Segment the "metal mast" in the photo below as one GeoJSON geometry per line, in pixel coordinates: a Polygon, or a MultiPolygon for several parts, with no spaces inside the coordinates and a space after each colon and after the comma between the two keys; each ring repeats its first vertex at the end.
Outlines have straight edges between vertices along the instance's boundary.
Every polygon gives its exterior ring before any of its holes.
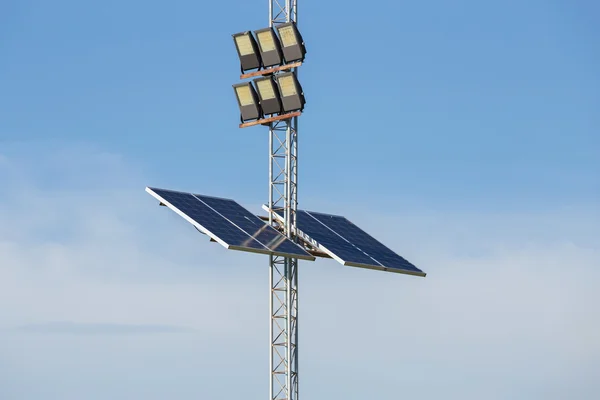
{"type": "Polygon", "coordinates": [[[356,226],[342,216],[303,211],[300,219],[302,232],[297,228],[298,150],[298,118],[302,113],[305,102],[303,90],[297,79],[298,67],[302,65],[306,52],[303,39],[297,28],[297,0],[269,0],[269,27],[252,32],[247,30],[232,35],[240,61],[241,79],[254,78],[254,82],[244,82],[233,85],[240,111],[240,128],[261,125],[269,127],[269,170],[268,225],[260,222],[265,218],[254,215],[232,200],[185,192],[147,187],[147,192],[210,238],[228,249],[269,255],[270,310],[269,343],[269,400],[299,400],[298,291],[298,259],[313,260],[317,257],[330,257],[344,265],[394,272],[425,277],[425,273],[356,226]],[[324,228],[332,234],[322,234],[324,228]]]}
{"type": "MultiPolygon", "coordinates": [[[[298,400],[298,259],[270,255],[270,400],[298,400]]],[[[269,223],[274,224],[273,212],[278,211],[283,213],[285,221],[284,228],[285,236],[296,242],[295,227],[297,203],[298,152],[298,116],[290,119],[269,123],[269,210],[270,208],[269,223]]],[[[297,0],[269,0],[269,23],[271,27],[288,22],[297,22],[297,0]]],[[[292,70],[297,75],[297,67],[292,70]]]]}

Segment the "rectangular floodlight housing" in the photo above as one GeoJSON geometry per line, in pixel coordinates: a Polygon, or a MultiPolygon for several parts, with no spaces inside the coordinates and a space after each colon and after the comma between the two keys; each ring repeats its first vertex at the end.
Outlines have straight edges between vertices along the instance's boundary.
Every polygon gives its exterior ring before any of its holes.
{"type": "Polygon", "coordinates": [[[297,79],[296,75],[292,72],[277,74],[277,82],[282,104],[283,112],[289,112],[299,110],[303,110],[305,102],[305,100],[302,89],[297,79]]]}
{"type": "Polygon", "coordinates": [[[259,69],[262,65],[258,46],[251,32],[249,31],[242,32],[232,35],[234,40],[240,61],[242,72],[253,69],[259,69]]]}
{"type": "Polygon", "coordinates": [[[262,64],[264,68],[281,65],[283,61],[283,57],[280,42],[272,27],[267,28],[254,31],[258,44],[262,61],[262,64]]]}
{"type": "Polygon", "coordinates": [[[281,113],[282,108],[280,94],[275,82],[271,76],[254,79],[254,83],[256,87],[260,101],[260,105],[264,115],[281,113]]]}
{"type": "Polygon", "coordinates": [[[233,85],[234,90],[238,103],[241,115],[242,122],[258,119],[263,115],[260,108],[258,96],[251,82],[242,83],[233,85]]]}
{"type": "Polygon", "coordinates": [[[306,53],[304,42],[294,22],[290,22],[277,25],[276,29],[277,29],[282,47],[283,55],[286,63],[297,61],[303,61],[306,53]]]}

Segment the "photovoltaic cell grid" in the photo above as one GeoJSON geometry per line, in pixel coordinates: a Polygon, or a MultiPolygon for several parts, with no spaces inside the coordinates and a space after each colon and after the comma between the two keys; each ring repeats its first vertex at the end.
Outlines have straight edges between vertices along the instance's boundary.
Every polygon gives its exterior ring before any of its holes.
{"type": "Polygon", "coordinates": [[[411,263],[388,248],[344,217],[334,215],[298,210],[296,216],[296,226],[305,236],[317,242],[321,249],[344,265],[371,268],[421,276],[426,274],[411,263]]]}
{"type": "Polygon", "coordinates": [[[288,239],[280,233],[234,201],[229,199],[218,198],[196,194],[155,188],[146,188],[146,191],[213,239],[228,249],[240,250],[260,253],[294,257],[313,261],[315,258],[299,246],[288,239]]]}

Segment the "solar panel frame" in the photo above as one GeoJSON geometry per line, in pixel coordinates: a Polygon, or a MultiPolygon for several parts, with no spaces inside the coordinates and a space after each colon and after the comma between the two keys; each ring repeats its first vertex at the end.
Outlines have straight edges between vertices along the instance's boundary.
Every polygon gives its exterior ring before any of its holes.
{"type": "MultiPolygon", "coordinates": [[[[418,269],[418,268],[352,222],[345,217],[336,215],[313,212],[306,211],[309,215],[329,229],[337,234],[340,238],[353,245],[358,250],[377,263],[386,271],[397,272],[420,276],[425,276],[425,273],[418,269]],[[336,227],[336,224],[342,226],[336,227]]],[[[356,266],[366,268],[373,264],[366,264],[358,262],[346,261],[345,265],[356,266]]]]}
{"type": "MultiPolygon", "coordinates": [[[[313,219],[334,234],[341,240],[356,248],[356,254],[360,256],[364,255],[363,260],[371,259],[374,263],[365,263],[348,260],[341,256],[339,251],[335,251],[335,248],[324,244],[312,236],[319,236],[314,234],[311,236],[306,230],[304,231],[299,228],[300,222],[296,229],[298,236],[334,259],[344,266],[349,266],[391,272],[399,273],[416,276],[425,277],[426,273],[422,271],[389,248],[346,218],[342,216],[331,214],[318,213],[313,211],[297,210],[297,219],[302,218],[303,214],[313,219]],[[311,214],[318,214],[324,216],[338,217],[344,219],[388,251],[405,261],[416,270],[386,266],[374,256],[368,254],[358,246],[361,243],[353,243],[328,226],[311,214]]],[[[274,215],[278,221],[283,222],[283,216],[276,212],[274,215]]],[[[268,206],[262,205],[265,211],[269,212],[268,206]]]]}
{"type": "Polygon", "coordinates": [[[314,261],[315,257],[311,255],[298,245],[294,243],[265,223],[256,216],[252,214],[236,202],[230,199],[221,198],[212,196],[198,195],[193,193],[146,187],[146,191],[161,203],[166,206],[192,225],[198,230],[206,235],[227,249],[234,250],[296,258],[305,260],[314,261]],[[204,202],[198,196],[224,201],[232,202],[252,216],[260,223],[264,225],[266,230],[271,229],[279,234],[284,240],[296,246],[298,250],[305,253],[288,253],[272,249],[238,226],[232,221],[222,214],[215,210],[204,202]],[[229,243],[217,234],[181,210],[164,197],[160,195],[157,191],[161,191],[183,196],[192,196],[199,204],[194,203],[194,206],[202,206],[211,209],[213,216],[217,216],[225,220],[230,226],[237,228],[231,232],[238,235],[242,233],[242,237],[255,246],[242,246],[229,243]],[[260,245],[258,247],[255,243],[260,245]]]}

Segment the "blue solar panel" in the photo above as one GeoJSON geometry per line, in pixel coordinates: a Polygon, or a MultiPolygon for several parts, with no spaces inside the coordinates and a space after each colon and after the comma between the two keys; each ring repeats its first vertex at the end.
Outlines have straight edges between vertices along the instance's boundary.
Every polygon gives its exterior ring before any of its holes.
{"type": "Polygon", "coordinates": [[[190,193],[154,188],[146,188],[149,193],[195,226],[225,247],[231,249],[270,254],[313,260],[314,258],[299,246],[288,239],[273,228],[232,200],[212,197],[190,193]]]}
{"type": "Polygon", "coordinates": [[[317,242],[321,249],[345,265],[385,270],[421,276],[425,276],[425,273],[378,241],[344,217],[333,215],[299,210],[296,215],[296,225],[303,235],[317,242]]]}
{"type": "Polygon", "coordinates": [[[365,254],[357,250],[355,246],[339,237],[336,233],[311,216],[308,212],[302,211],[298,211],[296,215],[297,221],[296,226],[303,232],[323,246],[342,260],[352,261],[365,264],[372,264],[373,260],[365,254]]]}
{"type": "MultiPolygon", "coordinates": [[[[275,252],[296,255],[309,255],[302,248],[288,239],[283,235],[264,222],[259,218],[232,200],[196,195],[202,201],[217,212],[224,216],[241,229],[249,234],[256,240],[275,252]]],[[[315,257],[310,256],[312,260],[315,257]]]]}

